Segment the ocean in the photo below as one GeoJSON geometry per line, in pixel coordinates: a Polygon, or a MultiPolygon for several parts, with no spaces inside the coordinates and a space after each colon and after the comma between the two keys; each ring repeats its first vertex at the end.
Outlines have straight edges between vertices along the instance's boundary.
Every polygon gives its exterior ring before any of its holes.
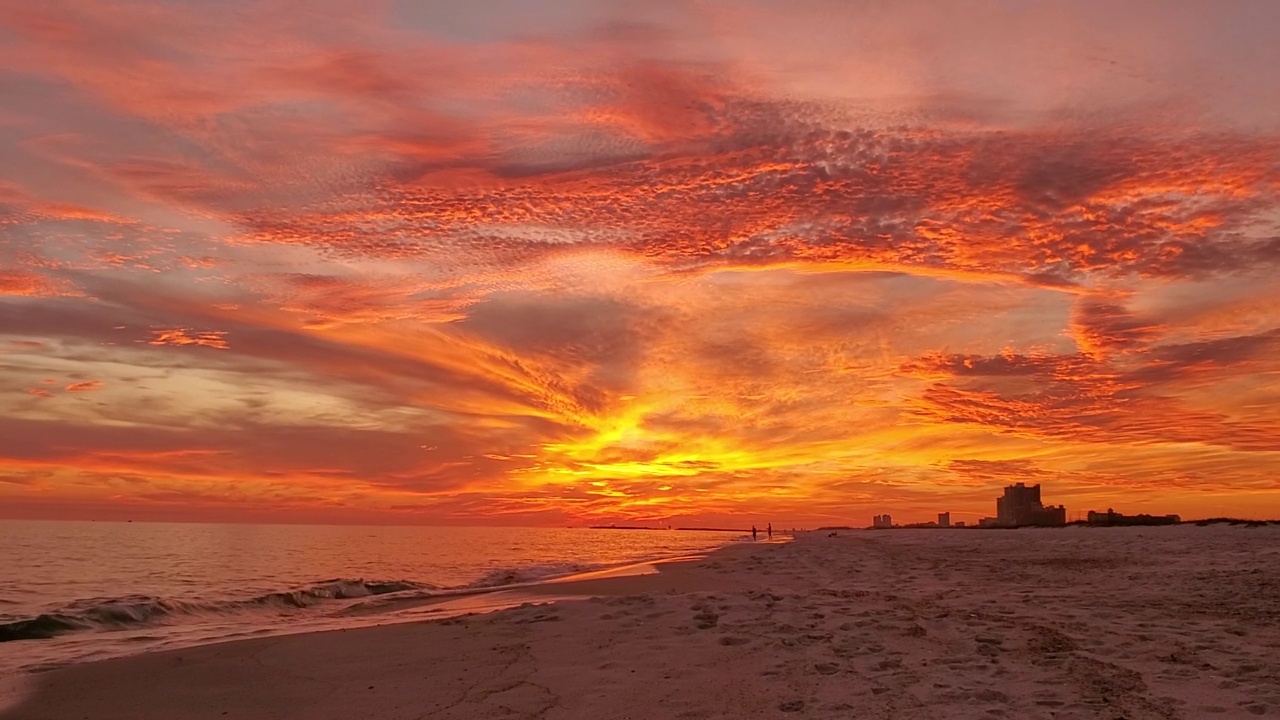
{"type": "Polygon", "coordinates": [[[741,534],[698,531],[540,528],[403,527],[22,521],[0,521],[0,675],[47,669],[71,663],[246,637],[401,621],[425,616],[397,614],[397,609],[440,596],[469,594],[661,559],[700,554],[745,537],[741,534]]]}

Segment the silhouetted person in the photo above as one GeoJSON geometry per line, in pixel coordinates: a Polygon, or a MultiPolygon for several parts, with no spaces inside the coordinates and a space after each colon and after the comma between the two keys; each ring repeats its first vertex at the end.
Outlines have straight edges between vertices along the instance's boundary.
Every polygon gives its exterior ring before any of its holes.
{"type": "Polygon", "coordinates": [[[757,540],[757,529],[753,524],[752,529],[752,535],[753,541],[757,540]]]}
{"type": "Polygon", "coordinates": [[[767,526],[767,535],[770,540],[772,539],[772,526],[770,522],[767,526]]]}

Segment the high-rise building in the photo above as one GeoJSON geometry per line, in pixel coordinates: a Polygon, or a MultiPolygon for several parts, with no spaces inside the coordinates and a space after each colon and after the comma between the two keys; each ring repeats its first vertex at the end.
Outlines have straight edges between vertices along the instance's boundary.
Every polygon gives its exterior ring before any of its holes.
{"type": "Polygon", "coordinates": [[[1028,486],[1020,482],[1004,488],[1004,494],[997,501],[997,513],[994,524],[1012,527],[1027,525],[1038,525],[1049,526],[1066,524],[1066,511],[1063,505],[1045,507],[1041,501],[1041,488],[1039,484],[1028,486]]]}
{"type": "Polygon", "coordinates": [[[892,528],[893,526],[891,515],[887,514],[875,515],[873,518],[873,528],[892,528]]]}
{"type": "Polygon", "coordinates": [[[950,513],[948,512],[938,513],[937,526],[946,528],[951,526],[950,513]]]}
{"type": "Polygon", "coordinates": [[[1032,524],[1025,521],[1033,511],[1042,507],[1039,483],[1029,487],[1020,482],[1013,485],[1005,487],[1003,496],[997,499],[997,521],[1003,525],[1011,525],[1032,524]]]}

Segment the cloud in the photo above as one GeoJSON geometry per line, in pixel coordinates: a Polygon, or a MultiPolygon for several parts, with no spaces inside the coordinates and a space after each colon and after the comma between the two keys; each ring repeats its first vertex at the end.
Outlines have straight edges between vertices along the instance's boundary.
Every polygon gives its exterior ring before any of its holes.
{"type": "Polygon", "coordinates": [[[1226,378],[1252,375],[1265,376],[1275,371],[1275,358],[1280,349],[1280,328],[1262,333],[1160,346],[1152,350],[1134,376],[1146,382],[1190,385],[1212,382],[1226,378]]]}
{"type": "Polygon", "coordinates": [[[1140,348],[1148,343],[1158,335],[1160,329],[1158,325],[1138,318],[1120,304],[1084,299],[1075,308],[1072,319],[1072,332],[1077,345],[1083,353],[1091,355],[1103,355],[1110,352],[1125,352],[1140,348]]]}
{"type": "Polygon", "coordinates": [[[191,345],[207,347],[217,349],[225,349],[229,347],[225,339],[227,333],[223,331],[200,331],[190,332],[182,327],[164,330],[152,330],[149,344],[154,345],[191,346],[191,345]]]}
{"type": "Polygon", "coordinates": [[[77,468],[77,472],[98,476],[115,473],[135,475],[142,486],[157,484],[152,479],[186,478],[194,492],[217,489],[222,477],[235,477],[250,483],[260,481],[282,485],[282,491],[295,484],[296,494],[305,494],[318,488],[330,494],[381,492],[427,495],[451,491],[494,475],[500,462],[482,457],[475,441],[439,427],[414,434],[381,431],[295,426],[261,426],[209,431],[152,427],[114,428],[26,421],[4,423],[6,434],[0,445],[0,453],[10,468],[77,468]],[[451,447],[449,454],[430,453],[419,446],[423,439],[451,447]],[[60,440],[41,439],[40,433],[61,426],[63,434],[60,440]]]}
{"type": "Polygon", "coordinates": [[[1151,13],[1090,1],[987,18],[944,1],[872,9],[805,0],[783,9],[753,0],[713,9],[686,4],[522,6],[509,12],[318,0],[301,24],[292,0],[230,1],[199,9],[178,0],[48,1],[0,12],[0,89],[7,101],[0,127],[0,412],[7,420],[0,454],[41,480],[1,491],[31,507],[102,511],[109,499],[157,513],[314,513],[307,517],[531,519],[642,517],[739,518],[755,510],[820,521],[886,502],[929,513],[945,502],[985,511],[996,483],[1041,478],[1084,503],[1127,483],[1177,503],[1208,486],[1243,497],[1264,487],[1279,428],[1273,276],[1280,257],[1280,96],[1268,90],[1275,43],[1238,9],[1151,13]],[[112,402],[63,402],[56,390],[107,389],[112,402]]]}
{"type": "Polygon", "coordinates": [[[1055,480],[1058,474],[1044,470],[1030,459],[1021,458],[1017,459],[999,460],[957,459],[944,463],[945,470],[956,475],[977,487],[989,486],[993,482],[1012,484],[1016,482],[1024,482],[1029,484],[1055,480]]]}
{"type": "Polygon", "coordinates": [[[0,271],[0,296],[35,297],[46,297],[69,296],[77,294],[67,284],[34,272],[20,271],[0,271]]]}
{"type": "Polygon", "coordinates": [[[936,377],[946,378],[965,376],[1030,376],[1035,375],[1049,378],[1069,376],[1071,368],[1085,370],[1090,366],[1089,359],[1050,355],[1026,355],[1004,350],[1000,355],[990,356],[951,354],[936,352],[907,362],[901,368],[904,373],[925,378],[936,377]]]}
{"type": "MultiPolygon", "coordinates": [[[[1276,262],[1276,240],[1255,232],[1276,205],[1278,141],[1273,137],[1191,128],[1145,132],[1128,126],[961,128],[859,122],[852,110],[835,103],[769,98],[728,65],[652,57],[630,36],[601,36],[576,48],[604,62],[593,74],[557,71],[572,55],[571,48],[500,46],[493,51],[527,61],[522,72],[509,76],[458,47],[454,55],[396,45],[335,51],[304,37],[299,61],[272,56],[233,61],[213,31],[246,18],[217,14],[208,30],[189,25],[175,8],[165,8],[148,19],[195,43],[180,63],[137,48],[129,55],[167,67],[147,94],[173,93],[162,102],[178,115],[150,119],[173,125],[210,156],[161,152],[89,160],[79,147],[60,151],[141,196],[207,214],[240,227],[248,241],[307,244],[349,256],[449,259],[467,269],[519,267],[569,245],[608,246],[678,267],[847,263],[888,269],[1004,275],[1030,282],[1065,284],[1093,276],[1199,277],[1276,262]],[[421,106],[437,91],[486,118],[479,124],[421,106]],[[494,84],[536,96],[523,113],[476,90],[494,84]],[[326,153],[242,154],[283,138],[311,142],[326,153]],[[214,74],[223,100],[191,95],[182,72],[214,74]],[[193,129],[192,120],[218,112],[241,118],[214,133],[193,129]],[[335,104],[301,117],[290,104],[304,98],[335,104]],[[267,90],[291,92],[269,111],[254,109],[267,90]],[[430,126],[439,137],[409,140],[408,128],[430,126]],[[463,80],[439,87],[440,66],[447,66],[463,80]],[[426,142],[438,148],[428,159],[419,150],[426,142]],[[553,242],[530,240],[537,231],[553,242]]],[[[83,67],[94,45],[60,46],[58,68],[83,67]]],[[[78,78],[115,94],[117,79],[102,72],[78,78]]],[[[46,26],[50,16],[30,10],[15,24],[46,26]]]]}
{"type": "MultiPolygon", "coordinates": [[[[1009,353],[988,357],[933,354],[907,362],[901,372],[927,381],[916,407],[916,413],[942,422],[976,424],[1003,432],[1049,438],[1071,438],[1085,442],[1155,444],[1203,443],[1249,452],[1272,452],[1280,450],[1274,417],[1249,420],[1233,417],[1229,410],[1197,409],[1175,394],[1186,387],[1185,378],[1201,369],[1229,367],[1275,342],[1273,332],[1263,337],[1240,337],[1221,341],[1152,347],[1147,362],[1119,364],[1088,355],[1023,355],[1009,353]]],[[[1269,361],[1243,369],[1243,377],[1275,365],[1269,361]]]]}
{"type": "Polygon", "coordinates": [[[264,294],[280,304],[286,310],[303,316],[307,327],[315,329],[329,328],[349,324],[413,321],[424,323],[449,323],[467,318],[467,310],[481,298],[482,294],[467,287],[457,287],[458,283],[434,282],[420,276],[382,276],[375,283],[356,275],[349,276],[293,273],[282,275],[263,276],[254,279],[262,286],[264,294]]]}

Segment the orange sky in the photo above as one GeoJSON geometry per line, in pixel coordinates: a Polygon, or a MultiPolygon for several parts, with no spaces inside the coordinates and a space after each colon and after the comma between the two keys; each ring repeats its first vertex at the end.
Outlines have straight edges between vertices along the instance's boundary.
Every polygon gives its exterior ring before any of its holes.
{"type": "Polygon", "coordinates": [[[589,522],[860,524],[887,510],[899,521],[989,516],[1003,484],[1042,482],[1045,499],[1075,513],[1101,509],[1280,518],[1280,82],[1274,3],[1106,2],[877,2],[744,0],[732,3],[491,0],[466,4],[400,0],[0,1],[0,477],[0,517],[431,523],[575,524],[589,522]]]}

